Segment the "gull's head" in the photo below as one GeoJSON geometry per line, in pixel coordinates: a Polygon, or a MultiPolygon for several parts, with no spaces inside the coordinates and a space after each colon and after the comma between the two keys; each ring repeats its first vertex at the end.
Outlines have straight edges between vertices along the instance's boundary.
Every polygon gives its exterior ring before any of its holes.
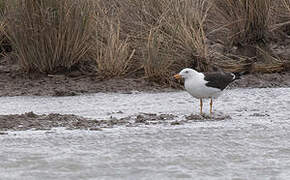
{"type": "Polygon", "coordinates": [[[181,79],[182,78],[186,80],[187,79],[192,78],[190,77],[194,77],[196,76],[198,72],[193,69],[190,68],[186,68],[182,70],[177,74],[173,76],[177,79],[181,79]]]}

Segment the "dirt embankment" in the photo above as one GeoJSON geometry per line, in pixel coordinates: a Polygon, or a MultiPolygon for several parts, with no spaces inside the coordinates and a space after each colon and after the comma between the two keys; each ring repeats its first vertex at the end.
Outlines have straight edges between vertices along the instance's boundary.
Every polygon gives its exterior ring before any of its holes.
{"type": "Polygon", "coordinates": [[[284,72],[286,73],[281,73],[261,74],[249,74],[241,77],[241,79],[236,81],[231,84],[230,83],[230,87],[244,88],[266,88],[285,87],[290,87],[290,73],[288,72],[284,72]]]}
{"type": "Polygon", "coordinates": [[[104,79],[93,74],[83,74],[82,72],[76,71],[60,75],[31,74],[25,74],[21,72],[8,67],[7,65],[3,66],[0,65],[0,96],[28,96],[32,95],[41,96],[70,96],[79,95],[85,93],[110,92],[130,93],[133,91],[159,91],[164,88],[156,83],[147,81],[142,78],[120,78],[104,79]]]}
{"type": "MultiPolygon", "coordinates": [[[[168,91],[174,90],[167,85],[163,86],[143,78],[137,78],[133,77],[125,78],[120,78],[104,79],[93,74],[84,74],[78,71],[73,72],[62,75],[53,75],[33,74],[27,75],[5,65],[0,65],[0,96],[19,96],[23,95],[28,96],[32,95],[41,96],[70,96],[79,95],[85,93],[110,92],[130,93],[133,91],[149,91],[153,92],[168,91]]],[[[243,78],[231,84],[230,87],[254,88],[269,87],[290,87],[290,73],[274,73],[270,74],[253,74],[242,76],[243,78]]],[[[177,80],[175,84],[178,84],[177,80]]]]}

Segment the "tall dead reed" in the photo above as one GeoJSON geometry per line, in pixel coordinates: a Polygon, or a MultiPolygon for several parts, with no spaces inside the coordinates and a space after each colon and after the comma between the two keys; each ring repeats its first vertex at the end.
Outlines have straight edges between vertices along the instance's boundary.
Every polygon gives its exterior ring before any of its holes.
{"type": "MultiPolygon", "coordinates": [[[[231,51],[234,46],[237,48],[234,53],[229,55],[228,58],[235,56],[235,57],[239,56],[239,60],[234,63],[233,58],[230,64],[226,65],[229,67],[233,67],[233,69],[240,69],[247,68],[243,70],[255,71],[253,69],[257,61],[266,64],[271,64],[275,60],[268,43],[270,27],[272,18],[271,19],[273,4],[273,0],[239,0],[235,1],[229,0],[214,0],[214,8],[208,21],[216,26],[209,32],[209,34],[213,33],[220,34],[216,37],[220,37],[220,41],[231,51]],[[247,59],[246,63],[238,63],[246,59],[247,59]]],[[[216,59],[218,60],[223,59],[224,55],[222,55],[216,59]]],[[[225,63],[222,64],[223,61],[219,61],[222,67],[225,63]]]]}
{"type": "Polygon", "coordinates": [[[132,61],[132,57],[134,54],[135,50],[131,48],[128,42],[128,39],[122,39],[120,35],[120,24],[116,22],[116,24],[111,22],[112,21],[108,20],[103,25],[97,24],[100,25],[96,28],[104,28],[103,30],[102,39],[96,36],[97,40],[96,44],[98,44],[97,49],[94,48],[95,59],[96,61],[98,74],[107,77],[121,76],[127,73],[131,67],[132,61]]]}
{"type": "Polygon", "coordinates": [[[272,29],[274,32],[277,31],[281,31],[287,34],[288,35],[290,35],[290,0],[278,0],[273,6],[273,13],[272,20],[273,22],[272,29]]]}
{"type": "Polygon", "coordinates": [[[226,38],[229,43],[238,46],[242,46],[259,42],[264,40],[268,29],[269,22],[269,18],[272,0],[239,0],[235,1],[229,0],[214,0],[214,7],[212,21],[217,24],[219,24],[219,28],[215,29],[214,31],[220,30],[224,32],[226,38]]]}
{"type": "MultiPolygon", "coordinates": [[[[273,17],[273,8],[277,13],[281,10],[283,17],[272,28],[280,28],[290,24],[290,0],[279,0],[280,4],[273,6],[273,0],[156,0],[48,0],[25,0],[21,1],[15,0],[8,0],[5,5],[7,10],[5,14],[7,20],[4,29],[18,57],[19,64],[26,72],[37,71],[47,73],[52,73],[62,70],[68,70],[73,66],[88,59],[94,64],[97,72],[105,77],[123,76],[129,73],[136,72],[140,75],[155,81],[169,83],[172,79],[172,74],[186,67],[191,67],[201,71],[208,71],[210,66],[218,66],[231,71],[241,71],[247,68],[259,58],[269,62],[275,59],[267,45],[267,41],[270,24],[276,21],[273,17]],[[231,49],[238,49],[228,56],[225,52],[209,52],[209,44],[215,41],[231,49]]],[[[2,5],[0,0],[0,10],[2,5]]]]}
{"type": "Polygon", "coordinates": [[[191,0],[187,1],[177,0],[124,0],[119,3],[121,11],[120,19],[122,30],[130,36],[130,43],[135,47],[136,51],[135,55],[138,57],[140,65],[144,70],[146,77],[160,81],[167,81],[173,72],[189,66],[197,68],[200,70],[205,70],[206,66],[207,53],[206,36],[204,32],[204,25],[207,14],[210,7],[206,0],[191,0]]]}
{"type": "Polygon", "coordinates": [[[27,72],[36,71],[48,73],[59,71],[59,69],[69,69],[74,65],[83,60],[85,54],[90,48],[91,44],[90,44],[92,32],[92,24],[94,9],[93,3],[89,0],[40,0],[36,1],[32,0],[16,1],[12,0],[7,2],[7,34],[17,55],[20,66],[27,72]]]}

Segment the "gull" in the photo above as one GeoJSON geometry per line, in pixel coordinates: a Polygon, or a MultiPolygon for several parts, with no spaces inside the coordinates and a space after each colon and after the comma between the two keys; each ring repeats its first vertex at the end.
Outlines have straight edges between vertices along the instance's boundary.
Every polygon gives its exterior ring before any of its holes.
{"type": "Polygon", "coordinates": [[[182,70],[178,73],[173,76],[177,79],[184,79],[184,85],[185,89],[191,96],[195,98],[200,99],[200,113],[202,116],[203,112],[203,99],[210,99],[210,114],[212,114],[213,98],[216,98],[221,95],[222,92],[229,84],[237,79],[240,79],[240,74],[229,73],[223,72],[214,72],[202,73],[190,68],[186,68],[182,70]]]}

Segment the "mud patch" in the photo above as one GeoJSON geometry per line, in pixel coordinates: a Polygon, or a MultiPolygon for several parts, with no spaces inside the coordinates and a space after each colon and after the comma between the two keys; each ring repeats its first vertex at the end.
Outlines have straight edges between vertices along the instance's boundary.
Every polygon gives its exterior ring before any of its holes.
{"type": "Polygon", "coordinates": [[[214,113],[211,115],[204,114],[202,115],[192,114],[188,116],[185,116],[185,119],[188,121],[198,122],[211,121],[220,121],[232,119],[231,116],[218,113],[214,113]]]}
{"type": "Polygon", "coordinates": [[[175,119],[176,118],[178,117],[172,114],[160,114],[160,115],[148,113],[143,113],[138,115],[137,116],[135,119],[135,123],[140,123],[149,124],[147,125],[152,124],[158,124],[163,123],[167,121],[171,121],[175,119]]]}
{"type": "Polygon", "coordinates": [[[249,116],[258,117],[266,117],[271,116],[269,114],[259,113],[254,113],[249,116]]]}
{"type": "Polygon", "coordinates": [[[12,130],[30,130],[28,129],[37,130],[48,130],[55,127],[65,127],[69,129],[82,129],[97,128],[101,125],[99,121],[92,120],[74,115],[48,114],[50,115],[38,115],[32,112],[31,112],[19,115],[0,115],[0,129],[1,131],[12,130]]]}
{"type": "Polygon", "coordinates": [[[6,132],[0,132],[0,135],[8,135],[8,133],[6,132]]]}
{"type": "Polygon", "coordinates": [[[111,117],[110,119],[102,120],[96,120],[74,115],[70,114],[62,115],[63,114],[58,114],[38,115],[32,112],[23,114],[17,115],[0,115],[0,135],[5,135],[8,130],[16,131],[33,130],[48,130],[59,127],[63,127],[69,130],[78,129],[88,130],[95,131],[99,131],[105,128],[111,128],[120,126],[129,127],[135,127],[147,125],[155,125],[159,124],[168,125],[180,125],[186,123],[196,122],[211,121],[216,121],[230,119],[230,116],[224,116],[220,115],[216,116],[211,116],[203,115],[205,116],[195,115],[186,116],[180,120],[176,115],[170,114],[160,114],[142,113],[136,116],[130,116],[123,118],[117,118],[111,117]]]}
{"type": "Polygon", "coordinates": [[[218,121],[222,121],[232,119],[231,116],[222,114],[217,114],[215,113],[211,115],[205,114],[202,115],[198,114],[193,114],[184,116],[184,119],[180,120],[176,120],[170,123],[172,125],[181,125],[185,123],[198,122],[202,122],[213,121],[211,122],[218,121]]]}

